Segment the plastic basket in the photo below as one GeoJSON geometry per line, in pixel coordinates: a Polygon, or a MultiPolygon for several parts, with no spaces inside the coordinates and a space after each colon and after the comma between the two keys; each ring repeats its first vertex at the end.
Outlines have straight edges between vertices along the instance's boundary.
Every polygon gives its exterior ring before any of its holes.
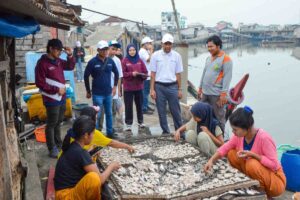
{"type": "Polygon", "coordinates": [[[34,134],[35,132],[36,141],[38,142],[45,143],[46,141],[45,128],[45,124],[44,126],[38,127],[35,129],[34,134]]]}

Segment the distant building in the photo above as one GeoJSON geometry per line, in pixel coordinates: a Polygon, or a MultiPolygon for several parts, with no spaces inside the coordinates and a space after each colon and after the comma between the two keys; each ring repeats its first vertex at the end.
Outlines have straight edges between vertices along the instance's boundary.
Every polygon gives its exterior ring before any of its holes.
{"type": "Polygon", "coordinates": [[[232,23],[224,21],[219,21],[221,22],[218,22],[215,28],[219,31],[222,31],[224,29],[233,29],[233,27],[232,23]]]}
{"type": "MultiPolygon", "coordinates": [[[[172,32],[176,31],[177,27],[175,17],[174,12],[162,12],[161,15],[161,29],[163,33],[168,32],[172,32]]],[[[187,27],[187,18],[184,16],[180,16],[180,14],[178,11],[177,14],[180,29],[188,28],[187,27]]]]}
{"type": "Polygon", "coordinates": [[[203,24],[197,23],[193,23],[195,24],[190,24],[187,28],[183,29],[181,29],[181,34],[183,39],[203,38],[207,38],[209,35],[209,31],[205,28],[203,24]]]}
{"type": "Polygon", "coordinates": [[[96,54],[96,46],[99,40],[104,40],[108,40],[107,41],[115,39],[122,45],[123,52],[125,54],[126,46],[131,43],[135,44],[139,49],[140,43],[142,38],[147,35],[156,41],[161,39],[161,33],[160,26],[151,27],[147,25],[142,26],[141,24],[136,23],[115,17],[108,17],[100,22],[94,23],[89,25],[85,27],[86,32],[91,32],[87,36],[85,45],[89,47],[91,54],[96,54]]]}

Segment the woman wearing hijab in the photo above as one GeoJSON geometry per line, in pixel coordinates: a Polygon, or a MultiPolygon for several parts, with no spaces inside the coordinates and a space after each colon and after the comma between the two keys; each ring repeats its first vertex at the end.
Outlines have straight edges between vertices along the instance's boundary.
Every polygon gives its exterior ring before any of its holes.
{"type": "Polygon", "coordinates": [[[198,146],[202,152],[208,155],[212,155],[216,152],[217,148],[221,146],[224,142],[223,137],[223,131],[221,127],[220,123],[214,116],[212,108],[208,103],[201,102],[197,102],[191,107],[191,112],[193,116],[191,120],[186,124],[179,128],[175,133],[174,137],[175,141],[179,141],[182,133],[186,132],[185,136],[185,140],[190,143],[198,146]]]}
{"type": "Polygon", "coordinates": [[[125,120],[126,126],[125,131],[131,131],[131,127],[133,122],[133,100],[135,101],[138,123],[139,128],[145,128],[145,125],[143,123],[143,114],[142,110],[143,100],[143,94],[144,82],[147,78],[148,72],[144,63],[139,57],[136,48],[133,44],[129,44],[126,49],[127,55],[122,61],[123,79],[124,96],[125,110],[125,120]]]}

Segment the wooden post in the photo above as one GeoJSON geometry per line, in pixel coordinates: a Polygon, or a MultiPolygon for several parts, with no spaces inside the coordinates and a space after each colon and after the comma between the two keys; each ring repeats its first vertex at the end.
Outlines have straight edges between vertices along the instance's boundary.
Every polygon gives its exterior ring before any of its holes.
{"type": "Polygon", "coordinates": [[[181,84],[183,96],[181,100],[181,102],[187,104],[187,100],[188,78],[188,44],[186,43],[179,43],[178,45],[177,43],[175,48],[177,52],[181,55],[183,64],[183,69],[184,69],[182,74],[181,75],[181,84]]]}
{"type": "MultiPolygon", "coordinates": [[[[9,200],[13,199],[12,188],[13,184],[12,183],[12,178],[11,169],[8,151],[7,152],[8,143],[6,127],[5,117],[5,111],[4,111],[2,95],[1,95],[0,96],[0,164],[1,168],[0,173],[0,199],[3,200],[9,200]]],[[[1,89],[2,90],[0,86],[0,94],[1,94],[1,89]]]]}
{"type": "Polygon", "coordinates": [[[177,27],[177,29],[179,41],[183,40],[182,39],[180,31],[180,28],[177,14],[177,10],[176,9],[174,0],[170,0],[172,1],[172,5],[174,14],[177,27]]]}

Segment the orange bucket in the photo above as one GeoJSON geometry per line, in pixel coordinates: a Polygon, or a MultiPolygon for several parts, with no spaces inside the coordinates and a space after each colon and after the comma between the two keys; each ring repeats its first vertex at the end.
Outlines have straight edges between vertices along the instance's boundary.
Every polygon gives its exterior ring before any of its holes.
{"type": "Polygon", "coordinates": [[[45,143],[46,142],[45,129],[46,126],[44,124],[43,126],[37,127],[34,132],[35,133],[36,141],[39,142],[45,143]]]}

